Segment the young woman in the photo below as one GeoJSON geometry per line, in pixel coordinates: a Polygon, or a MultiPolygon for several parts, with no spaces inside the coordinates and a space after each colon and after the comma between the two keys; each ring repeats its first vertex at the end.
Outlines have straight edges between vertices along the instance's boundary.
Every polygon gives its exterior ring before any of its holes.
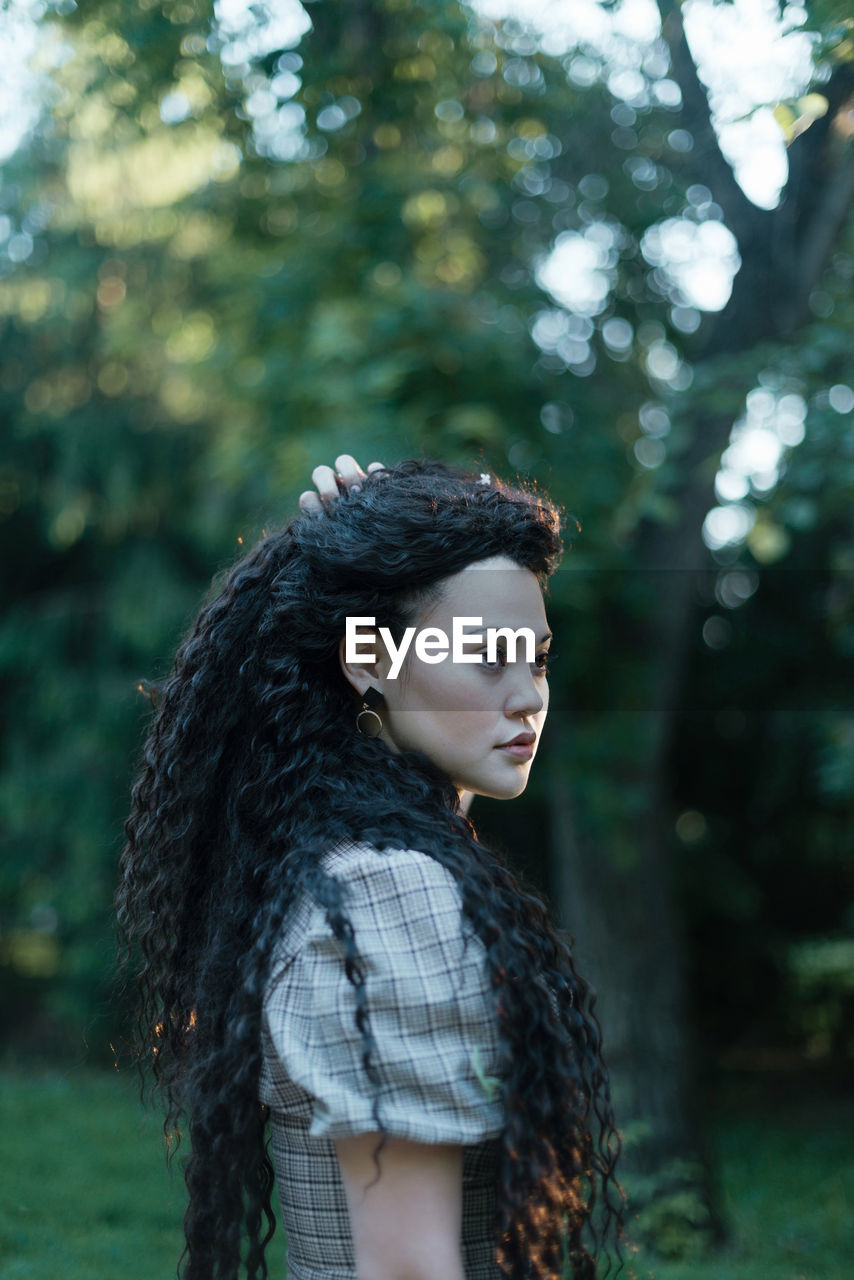
{"type": "Polygon", "coordinates": [[[550,640],[542,590],[562,555],[559,513],[543,494],[433,462],[410,460],[364,473],[343,454],[337,481],[328,467],[313,472],[318,491],[300,496],[301,514],[240,559],[202,610],[160,694],[127,829],[117,912],[129,954],[139,954],[140,1045],[165,1095],[167,1135],[185,1118],[190,1135],[185,1280],[265,1277],[274,1165],[288,1246],[289,1280],[587,1280],[621,1228],[621,1191],[613,1173],[619,1149],[591,991],[574,969],[566,938],[555,931],[542,904],[481,841],[464,812],[473,793],[508,800],[524,791],[547,713],[550,640]]]}

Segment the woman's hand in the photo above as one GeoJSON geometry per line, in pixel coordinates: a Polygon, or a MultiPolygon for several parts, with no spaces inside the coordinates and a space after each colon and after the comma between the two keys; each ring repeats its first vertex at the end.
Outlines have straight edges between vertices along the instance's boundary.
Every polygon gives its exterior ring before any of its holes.
{"type": "MultiPolygon", "coordinates": [[[[304,490],[299,497],[299,506],[302,511],[313,513],[323,513],[326,504],[337,499],[341,490],[348,491],[352,489],[358,492],[361,487],[361,481],[366,475],[352,455],[339,455],[335,460],[335,470],[324,464],[319,465],[310,473],[317,490],[304,490]]],[[[368,472],[384,468],[384,464],[376,461],[368,465],[368,472]]]]}

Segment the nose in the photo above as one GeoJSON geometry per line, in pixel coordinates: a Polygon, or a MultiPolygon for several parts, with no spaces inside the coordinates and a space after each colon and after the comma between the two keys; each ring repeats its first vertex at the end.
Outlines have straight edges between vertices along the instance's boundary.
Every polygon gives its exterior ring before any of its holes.
{"type": "Polygon", "coordinates": [[[512,671],[511,684],[508,688],[505,709],[508,718],[514,718],[523,715],[535,715],[540,712],[545,704],[543,695],[542,686],[545,682],[545,677],[535,677],[529,665],[523,661],[508,664],[512,671]]]}

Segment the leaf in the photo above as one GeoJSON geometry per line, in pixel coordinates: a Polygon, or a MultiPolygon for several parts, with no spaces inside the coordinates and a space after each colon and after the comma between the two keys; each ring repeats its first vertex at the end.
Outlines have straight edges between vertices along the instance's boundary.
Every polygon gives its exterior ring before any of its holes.
{"type": "Polygon", "coordinates": [[[811,120],[819,119],[826,114],[829,108],[828,100],[824,95],[817,93],[810,93],[797,100],[796,106],[799,119],[809,118],[811,120]]]}
{"type": "Polygon", "coordinates": [[[773,116],[783,132],[787,143],[791,141],[794,136],[795,125],[797,118],[791,108],[782,103],[778,103],[773,110],[773,116]]]}
{"type": "Polygon", "coordinates": [[[501,1085],[501,1081],[497,1077],[486,1075],[481,1058],[480,1046],[476,1046],[471,1056],[471,1060],[476,1076],[484,1091],[488,1102],[492,1102],[501,1085]]]}

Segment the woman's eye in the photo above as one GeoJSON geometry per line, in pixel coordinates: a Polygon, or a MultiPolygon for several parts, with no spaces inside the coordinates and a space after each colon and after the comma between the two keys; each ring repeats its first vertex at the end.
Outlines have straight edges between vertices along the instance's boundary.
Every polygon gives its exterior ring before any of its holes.
{"type": "Polygon", "coordinates": [[[538,655],[534,665],[539,673],[547,674],[551,666],[557,655],[551,651],[543,651],[538,655]]]}
{"type": "MultiPolygon", "coordinates": [[[[532,665],[538,675],[544,675],[548,673],[552,663],[557,655],[553,652],[543,650],[532,665]]],[[[498,670],[506,665],[506,652],[499,649],[494,662],[488,660],[486,651],[482,652],[483,661],[482,666],[489,670],[498,670]]]]}

